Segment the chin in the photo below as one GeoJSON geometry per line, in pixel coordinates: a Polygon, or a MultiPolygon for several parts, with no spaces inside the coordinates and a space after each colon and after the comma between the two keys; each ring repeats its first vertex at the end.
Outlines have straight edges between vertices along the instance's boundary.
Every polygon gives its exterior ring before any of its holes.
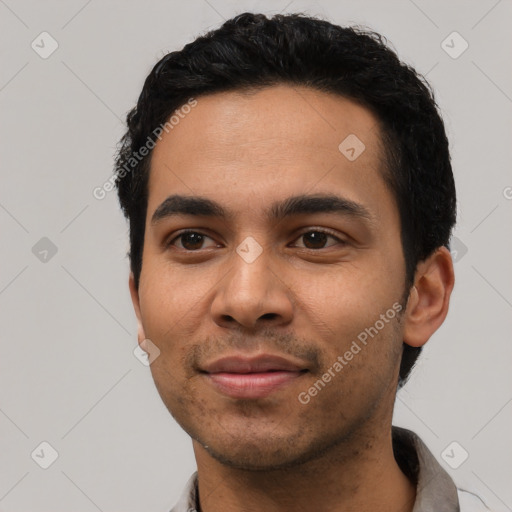
{"type": "Polygon", "coordinates": [[[208,454],[222,464],[234,468],[249,471],[260,471],[265,472],[293,467],[302,464],[304,461],[294,453],[279,451],[269,451],[268,446],[263,450],[259,447],[253,445],[248,447],[238,446],[236,451],[229,449],[221,450],[211,446],[204,447],[208,454]]]}
{"type": "Polygon", "coordinates": [[[267,471],[287,469],[300,466],[320,457],[332,447],[334,443],[326,443],[325,440],[306,439],[299,434],[270,437],[268,434],[257,437],[253,432],[242,437],[227,434],[220,439],[218,435],[209,442],[196,438],[195,439],[210,456],[225,466],[248,471],[267,471]]]}

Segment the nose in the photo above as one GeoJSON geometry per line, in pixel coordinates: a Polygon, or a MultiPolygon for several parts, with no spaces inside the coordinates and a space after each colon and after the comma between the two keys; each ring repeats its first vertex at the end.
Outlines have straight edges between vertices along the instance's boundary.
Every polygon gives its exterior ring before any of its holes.
{"type": "Polygon", "coordinates": [[[234,251],[229,261],[230,269],[220,282],[211,306],[211,312],[213,319],[219,326],[231,328],[242,326],[250,330],[266,326],[282,326],[291,322],[293,315],[292,291],[280,275],[276,265],[272,264],[270,250],[263,250],[255,259],[234,251]]]}

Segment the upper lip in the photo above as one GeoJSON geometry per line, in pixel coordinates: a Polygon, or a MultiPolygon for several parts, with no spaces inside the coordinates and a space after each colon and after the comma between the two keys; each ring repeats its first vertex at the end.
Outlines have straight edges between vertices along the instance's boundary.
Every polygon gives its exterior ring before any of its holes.
{"type": "Polygon", "coordinates": [[[242,374],[249,373],[256,373],[272,371],[289,371],[298,372],[306,369],[304,366],[284,357],[275,355],[265,354],[251,357],[241,355],[227,356],[217,359],[203,366],[202,371],[209,373],[238,373],[242,374]]]}

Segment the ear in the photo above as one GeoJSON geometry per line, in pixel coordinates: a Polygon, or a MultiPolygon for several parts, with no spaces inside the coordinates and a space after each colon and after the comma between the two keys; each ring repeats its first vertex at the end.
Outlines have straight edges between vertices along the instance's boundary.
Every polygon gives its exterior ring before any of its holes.
{"type": "Polygon", "coordinates": [[[414,284],[410,292],[404,317],[403,340],[406,344],[415,347],[423,346],[444,321],[448,312],[450,296],[454,285],[454,271],[451,255],[446,247],[440,247],[429,257],[418,264],[415,276],[414,284]]]}
{"type": "Polygon", "coordinates": [[[138,341],[139,345],[146,337],[142,323],[142,318],[141,314],[139,297],[139,293],[136,287],[133,272],[130,272],[129,281],[129,286],[132,302],[137,319],[138,325],[138,341]]]}

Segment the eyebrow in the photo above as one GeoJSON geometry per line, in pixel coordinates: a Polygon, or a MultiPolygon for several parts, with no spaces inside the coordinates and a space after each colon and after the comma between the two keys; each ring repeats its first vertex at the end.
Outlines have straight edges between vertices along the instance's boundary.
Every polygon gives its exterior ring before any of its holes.
{"type": "MultiPolygon", "coordinates": [[[[370,221],[374,218],[363,205],[339,196],[330,194],[317,194],[313,195],[301,195],[289,197],[284,200],[273,203],[265,213],[267,220],[272,221],[280,221],[286,218],[304,214],[327,213],[336,213],[341,215],[365,219],[370,221]]],[[[210,199],[199,196],[172,195],[165,199],[157,208],[151,217],[151,224],[153,225],[166,218],[182,215],[202,216],[222,219],[228,221],[234,219],[235,214],[218,203],[210,199]]]]}

